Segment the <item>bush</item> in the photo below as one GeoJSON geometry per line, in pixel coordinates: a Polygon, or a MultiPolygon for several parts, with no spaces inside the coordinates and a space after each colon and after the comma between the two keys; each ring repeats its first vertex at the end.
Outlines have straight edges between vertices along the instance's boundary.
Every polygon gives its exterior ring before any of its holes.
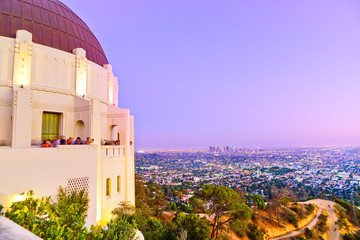
{"type": "Polygon", "coordinates": [[[343,238],[345,240],[360,240],[360,235],[356,234],[346,233],[343,238]]]}
{"type": "Polygon", "coordinates": [[[237,219],[238,220],[231,221],[229,224],[230,229],[234,232],[235,232],[237,236],[241,237],[245,237],[248,226],[248,223],[237,219]]]}
{"type": "Polygon", "coordinates": [[[296,214],[301,220],[304,216],[305,214],[306,216],[306,212],[304,215],[304,211],[302,206],[295,202],[293,204],[292,202],[291,210],[296,213],[296,214]]]}
{"type": "Polygon", "coordinates": [[[310,229],[306,227],[304,230],[305,237],[308,239],[312,239],[314,237],[314,233],[310,229]]]}
{"type": "Polygon", "coordinates": [[[355,225],[359,225],[360,219],[360,210],[356,208],[356,207],[342,199],[340,199],[336,197],[334,197],[334,201],[344,208],[345,210],[346,208],[346,214],[350,221],[355,225]]]}
{"type": "Polygon", "coordinates": [[[297,228],[298,227],[298,223],[299,221],[296,215],[297,214],[295,214],[292,212],[288,210],[287,210],[285,214],[285,217],[286,221],[287,221],[292,224],[297,228]]]}
{"type": "Polygon", "coordinates": [[[318,224],[317,222],[316,227],[321,234],[323,234],[329,230],[329,228],[327,224],[326,223],[328,216],[323,214],[320,214],[318,221],[318,224]]]}
{"type": "Polygon", "coordinates": [[[4,209],[2,204],[0,204],[0,215],[3,215],[4,211],[3,213],[3,209],[4,209]]]}
{"type": "Polygon", "coordinates": [[[175,211],[177,210],[177,206],[175,202],[170,202],[169,205],[170,210],[175,211]]]}
{"type": "Polygon", "coordinates": [[[114,240],[112,239],[121,240],[126,240],[133,239],[135,236],[136,232],[135,227],[136,229],[136,225],[134,222],[131,224],[126,221],[122,219],[118,219],[116,220],[112,220],[107,224],[105,228],[101,229],[101,232],[102,236],[98,239],[109,240],[114,240]]]}
{"type": "Polygon", "coordinates": [[[58,193],[58,202],[53,204],[50,197],[39,199],[34,198],[34,192],[30,191],[25,194],[25,200],[20,202],[16,202],[11,205],[10,210],[5,213],[5,216],[40,237],[46,239],[82,239],[87,237],[88,233],[86,227],[84,227],[87,214],[88,205],[89,201],[87,193],[83,190],[78,193],[74,192],[70,193],[63,188],[60,187],[58,193]]]}
{"type": "Polygon", "coordinates": [[[305,238],[301,236],[296,236],[290,239],[294,240],[305,240],[305,238]]]}
{"type": "Polygon", "coordinates": [[[309,215],[314,212],[315,208],[315,206],[314,205],[310,203],[311,204],[307,204],[306,207],[306,214],[309,215]]]}
{"type": "Polygon", "coordinates": [[[184,212],[189,213],[190,213],[192,209],[191,205],[187,204],[181,204],[180,209],[181,210],[184,212]]]}
{"type": "Polygon", "coordinates": [[[248,226],[248,230],[247,234],[250,240],[263,240],[264,238],[264,233],[258,229],[257,225],[250,223],[248,226]]]}

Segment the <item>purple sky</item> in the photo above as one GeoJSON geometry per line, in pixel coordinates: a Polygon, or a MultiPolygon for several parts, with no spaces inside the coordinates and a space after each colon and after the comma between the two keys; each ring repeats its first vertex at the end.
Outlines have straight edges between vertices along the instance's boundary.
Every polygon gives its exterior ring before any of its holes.
{"type": "Polygon", "coordinates": [[[264,147],[289,146],[360,145],[360,2],[356,0],[303,0],[299,1],[279,0],[226,0],[109,0],[105,1],[91,0],[62,0],[87,23],[100,41],[120,82],[119,107],[130,109],[135,116],[135,145],[137,149],[197,148],[212,145],[260,146],[264,147]]]}

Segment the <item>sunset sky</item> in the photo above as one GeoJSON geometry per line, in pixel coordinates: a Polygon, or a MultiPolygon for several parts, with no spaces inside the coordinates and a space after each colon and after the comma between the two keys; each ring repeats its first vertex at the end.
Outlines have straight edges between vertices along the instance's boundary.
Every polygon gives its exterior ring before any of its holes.
{"type": "Polygon", "coordinates": [[[332,145],[360,145],[360,0],[303,0],[299,1],[279,0],[215,0],[61,0],[88,24],[102,45],[115,73],[119,78],[119,107],[130,109],[135,118],[135,145],[137,149],[166,149],[205,148],[211,145],[231,145],[247,147],[319,146],[332,145]]]}

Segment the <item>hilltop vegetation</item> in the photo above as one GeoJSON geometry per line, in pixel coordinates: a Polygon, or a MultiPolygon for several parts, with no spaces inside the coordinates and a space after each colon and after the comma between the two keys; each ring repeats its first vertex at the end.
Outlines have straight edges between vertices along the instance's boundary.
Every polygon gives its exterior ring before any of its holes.
{"type": "MultiPolygon", "coordinates": [[[[104,228],[93,226],[88,230],[85,225],[89,200],[86,192],[70,192],[60,187],[56,203],[49,197],[36,200],[32,191],[28,192],[24,201],[15,203],[5,212],[5,216],[41,237],[45,239],[131,239],[135,234],[135,229],[141,230],[146,240],[158,240],[162,239],[175,240],[247,239],[254,240],[259,240],[280,235],[306,225],[312,218],[316,212],[316,207],[311,204],[304,204],[295,202],[296,196],[286,188],[279,189],[274,186],[266,204],[261,195],[257,194],[250,195],[238,190],[224,186],[204,185],[190,195],[186,187],[182,186],[172,187],[164,187],[151,182],[146,183],[137,175],[136,182],[136,208],[125,202],[120,203],[112,212],[113,218],[104,228]]],[[[346,201],[339,199],[335,199],[338,204],[336,208],[339,215],[337,225],[343,229],[348,229],[350,223],[354,225],[358,224],[360,219],[360,211],[346,201]]],[[[327,216],[323,213],[313,229],[305,229],[305,233],[293,239],[305,239],[321,240],[328,229],[327,216]]],[[[358,239],[356,232],[349,232],[344,235],[344,239],[358,239]]]]}
{"type": "MultiPolygon", "coordinates": [[[[204,185],[192,194],[188,201],[183,201],[182,198],[188,194],[188,190],[183,186],[176,186],[166,187],[155,184],[151,182],[145,184],[138,175],[136,182],[136,206],[135,213],[144,219],[159,219],[161,223],[161,229],[171,226],[173,221],[180,215],[187,213],[195,218],[209,228],[204,228],[203,233],[207,233],[201,237],[193,238],[188,234],[188,239],[226,239],[230,237],[234,237],[260,240],[265,238],[268,233],[266,227],[272,227],[277,228],[285,232],[284,227],[291,225],[290,229],[296,229],[299,225],[299,221],[305,220],[315,211],[315,207],[311,204],[298,204],[293,201],[293,194],[285,188],[281,190],[274,187],[269,201],[266,205],[264,200],[260,194],[248,195],[241,191],[224,186],[204,185]],[[203,216],[202,219],[196,215],[203,216]]],[[[145,235],[149,235],[149,239],[162,239],[150,234],[153,229],[147,233],[148,229],[140,227],[148,224],[138,223],[139,228],[145,235]]],[[[177,224],[177,228],[172,229],[180,233],[183,228],[187,232],[192,231],[183,226],[177,224]]]]}

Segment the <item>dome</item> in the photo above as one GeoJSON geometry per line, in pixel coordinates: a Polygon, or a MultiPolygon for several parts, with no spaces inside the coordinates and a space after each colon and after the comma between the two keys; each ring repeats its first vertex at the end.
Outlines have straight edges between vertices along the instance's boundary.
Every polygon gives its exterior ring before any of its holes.
{"type": "Polygon", "coordinates": [[[27,30],[33,34],[33,42],[39,44],[51,47],[71,53],[74,48],[83,48],[86,52],[87,59],[102,66],[108,63],[106,56],[98,40],[85,23],[76,14],[60,1],[56,0],[0,0],[0,36],[15,38],[17,30],[27,30]]]}

